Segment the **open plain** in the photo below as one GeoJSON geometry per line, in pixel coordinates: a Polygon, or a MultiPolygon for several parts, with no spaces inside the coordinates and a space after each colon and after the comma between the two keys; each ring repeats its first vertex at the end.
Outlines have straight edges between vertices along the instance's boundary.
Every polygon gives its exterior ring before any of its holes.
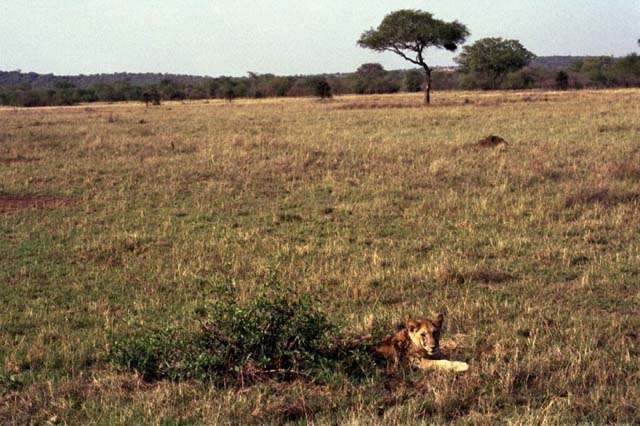
{"type": "Polygon", "coordinates": [[[305,98],[169,103],[147,108],[142,103],[32,109],[0,108],[0,424],[248,424],[255,423],[380,424],[438,423],[447,424],[486,424],[639,423],[640,392],[640,89],[564,92],[435,92],[433,107],[421,108],[421,95],[349,96],[323,101],[305,98]],[[296,292],[313,295],[327,316],[352,333],[366,333],[371,319],[386,324],[390,334],[396,320],[436,311],[446,311],[445,338],[457,335],[457,353],[472,366],[467,373],[426,372],[390,378],[380,373],[356,381],[338,375],[322,380],[268,378],[246,386],[215,387],[205,380],[147,380],[108,359],[112,338],[167,324],[194,328],[199,310],[216,301],[219,285],[232,286],[241,304],[274,278],[296,292]],[[477,144],[493,134],[509,143],[477,144]]]}

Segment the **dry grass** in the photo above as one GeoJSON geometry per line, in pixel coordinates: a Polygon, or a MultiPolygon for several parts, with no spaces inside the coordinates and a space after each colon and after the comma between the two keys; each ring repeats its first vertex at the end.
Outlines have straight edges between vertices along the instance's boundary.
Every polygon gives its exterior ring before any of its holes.
{"type": "Polygon", "coordinates": [[[15,210],[0,219],[0,424],[42,424],[52,419],[69,424],[250,424],[254,423],[377,424],[511,424],[639,423],[640,390],[638,288],[640,273],[638,139],[638,90],[508,93],[437,93],[434,108],[420,109],[421,95],[346,97],[327,102],[305,99],[271,99],[255,101],[172,103],[152,108],[130,104],[31,109],[0,108],[0,196],[5,197],[50,197],[75,201],[64,208],[15,210]],[[216,389],[199,382],[147,382],[106,362],[108,338],[163,323],[193,326],[198,309],[215,301],[220,284],[232,286],[241,300],[249,300],[273,274],[299,291],[314,293],[333,320],[346,322],[356,335],[371,318],[389,323],[434,310],[447,311],[446,338],[462,333],[451,354],[470,363],[470,373],[456,376],[438,372],[392,377],[382,375],[358,382],[336,376],[324,383],[269,381],[241,389],[216,389]],[[499,135],[510,143],[491,149],[466,149],[488,135],[499,135]]]}
{"type": "Polygon", "coordinates": [[[567,207],[571,207],[582,204],[599,204],[610,207],[622,203],[632,203],[640,201],[640,189],[628,190],[622,190],[595,186],[597,187],[584,187],[573,190],[573,192],[567,195],[565,203],[567,207]]]}
{"type": "Polygon", "coordinates": [[[64,198],[45,196],[35,196],[23,195],[19,196],[7,195],[0,195],[0,214],[5,214],[30,209],[53,209],[69,207],[75,204],[74,200],[64,198]]]}

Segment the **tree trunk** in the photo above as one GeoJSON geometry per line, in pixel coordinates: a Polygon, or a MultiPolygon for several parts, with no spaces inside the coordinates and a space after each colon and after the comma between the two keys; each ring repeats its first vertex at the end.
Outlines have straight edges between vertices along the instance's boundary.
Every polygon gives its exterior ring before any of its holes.
{"type": "Polygon", "coordinates": [[[425,77],[426,75],[424,94],[424,106],[429,106],[430,104],[431,81],[431,69],[425,67],[425,77]]]}

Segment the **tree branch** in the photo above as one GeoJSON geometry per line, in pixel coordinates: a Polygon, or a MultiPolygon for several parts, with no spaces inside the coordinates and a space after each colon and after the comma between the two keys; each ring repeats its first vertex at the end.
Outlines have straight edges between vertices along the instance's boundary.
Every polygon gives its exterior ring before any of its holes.
{"type": "Polygon", "coordinates": [[[417,65],[423,65],[423,63],[418,62],[418,61],[411,58],[406,55],[398,48],[394,46],[394,47],[389,48],[389,50],[397,54],[406,60],[413,63],[417,65]]]}

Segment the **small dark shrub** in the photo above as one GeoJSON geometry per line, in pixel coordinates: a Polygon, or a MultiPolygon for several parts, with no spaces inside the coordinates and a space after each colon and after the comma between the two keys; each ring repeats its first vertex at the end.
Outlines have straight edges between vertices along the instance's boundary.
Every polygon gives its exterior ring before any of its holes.
{"type": "Polygon", "coordinates": [[[277,285],[268,291],[252,300],[247,306],[240,306],[231,295],[224,297],[213,306],[199,309],[200,325],[194,332],[174,327],[154,328],[140,335],[117,339],[113,337],[109,355],[113,362],[125,368],[136,370],[148,380],[168,378],[174,380],[196,379],[209,380],[224,386],[230,383],[249,384],[266,377],[273,377],[284,380],[302,377],[320,378],[341,371],[350,376],[361,376],[368,373],[373,365],[367,348],[364,344],[351,345],[338,334],[338,327],[329,321],[324,313],[314,307],[313,300],[307,295],[299,295],[277,285]]]}
{"type": "Polygon", "coordinates": [[[555,80],[556,88],[560,90],[567,90],[569,87],[569,76],[566,72],[561,70],[556,75],[555,80]]]}
{"type": "Polygon", "coordinates": [[[324,79],[319,79],[314,82],[314,93],[316,97],[323,99],[327,99],[332,97],[332,89],[328,82],[324,79]]]}
{"type": "Polygon", "coordinates": [[[234,86],[233,85],[229,85],[224,88],[223,92],[223,96],[225,100],[230,103],[237,97],[236,91],[234,86]]]}

